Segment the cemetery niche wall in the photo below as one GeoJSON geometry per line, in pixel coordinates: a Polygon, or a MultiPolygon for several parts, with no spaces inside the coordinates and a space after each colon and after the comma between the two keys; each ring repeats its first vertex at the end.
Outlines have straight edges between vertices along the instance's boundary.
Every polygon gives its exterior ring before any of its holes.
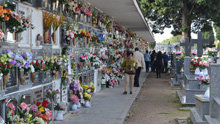
{"type": "Polygon", "coordinates": [[[115,22],[113,18],[98,10],[85,1],[68,1],[64,2],[59,0],[32,1],[22,0],[4,0],[0,2],[0,12],[4,12],[0,17],[0,87],[0,117],[0,122],[6,122],[7,124],[22,123],[37,123],[41,122],[50,123],[57,120],[61,121],[63,116],[56,116],[71,111],[75,111],[83,107],[88,108],[92,107],[90,101],[94,93],[98,92],[107,88],[113,88],[119,85],[123,77],[120,67],[122,61],[126,50],[132,49],[138,45],[145,45],[142,39],[138,37],[132,32],[115,22]],[[31,114],[33,117],[25,116],[31,114]]]}

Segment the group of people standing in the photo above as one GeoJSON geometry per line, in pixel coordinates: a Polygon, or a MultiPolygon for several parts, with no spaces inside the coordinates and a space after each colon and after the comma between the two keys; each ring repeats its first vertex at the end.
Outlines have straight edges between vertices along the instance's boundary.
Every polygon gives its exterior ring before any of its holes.
{"type": "Polygon", "coordinates": [[[146,72],[149,72],[149,68],[151,67],[151,71],[154,72],[155,72],[156,69],[156,73],[158,79],[159,78],[161,77],[161,72],[163,73],[167,73],[168,71],[168,63],[170,59],[166,52],[163,53],[163,55],[161,51],[160,51],[156,53],[154,49],[152,52],[148,52],[148,50],[146,50],[146,53],[144,55],[146,66],[146,72]]]}
{"type": "Polygon", "coordinates": [[[127,56],[121,66],[122,71],[125,73],[125,83],[124,90],[123,94],[126,95],[127,93],[127,88],[129,83],[130,87],[130,94],[132,94],[133,85],[135,87],[139,87],[139,79],[141,71],[142,70],[143,70],[146,65],[146,72],[149,72],[151,66],[151,71],[154,72],[155,72],[156,69],[157,78],[160,78],[161,76],[161,72],[167,73],[168,71],[168,66],[169,56],[168,56],[165,51],[162,55],[162,53],[160,50],[157,54],[154,49],[152,52],[148,52],[148,50],[146,50],[146,52],[144,55],[140,52],[138,48],[135,48],[135,52],[134,53],[131,51],[126,51],[126,54],[127,56]]]}

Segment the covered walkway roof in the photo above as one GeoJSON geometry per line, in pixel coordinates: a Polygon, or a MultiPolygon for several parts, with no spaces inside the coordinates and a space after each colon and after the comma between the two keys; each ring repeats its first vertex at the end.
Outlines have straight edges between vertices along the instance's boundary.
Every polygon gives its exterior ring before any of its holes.
{"type": "Polygon", "coordinates": [[[137,0],[88,0],[91,4],[99,9],[108,15],[114,18],[116,22],[117,22],[122,25],[134,32],[145,40],[149,42],[155,42],[155,40],[145,19],[136,1],[137,0]]]}

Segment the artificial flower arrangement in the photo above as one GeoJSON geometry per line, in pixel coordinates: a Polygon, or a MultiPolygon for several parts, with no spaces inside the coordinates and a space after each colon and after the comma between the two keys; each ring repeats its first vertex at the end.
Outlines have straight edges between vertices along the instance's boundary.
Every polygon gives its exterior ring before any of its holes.
{"type": "Polygon", "coordinates": [[[59,94],[59,90],[58,89],[56,90],[47,90],[46,93],[46,98],[48,98],[52,100],[55,100],[56,95],[59,94]]]}
{"type": "Polygon", "coordinates": [[[217,55],[217,51],[208,51],[208,55],[214,57],[218,56],[217,55]]]}
{"type": "Polygon", "coordinates": [[[87,101],[90,101],[93,93],[94,93],[95,87],[92,83],[91,86],[87,85],[82,85],[83,89],[83,99],[87,101]]]}
{"type": "Polygon", "coordinates": [[[49,32],[48,31],[51,27],[53,23],[54,18],[52,14],[45,12],[43,14],[43,21],[44,35],[44,43],[48,43],[50,38],[49,36],[50,36],[49,32]]]}
{"type": "Polygon", "coordinates": [[[197,57],[193,57],[191,60],[191,64],[195,69],[195,67],[199,67],[199,64],[201,60],[201,58],[197,57]]]}
{"type": "Polygon", "coordinates": [[[77,37],[77,35],[74,31],[70,30],[69,29],[66,33],[66,38],[68,41],[73,40],[77,37]]]}
{"type": "Polygon", "coordinates": [[[45,64],[49,71],[50,69],[52,76],[55,76],[57,78],[58,73],[61,69],[61,63],[58,59],[57,56],[54,56],[50,57],[46,57],[45,60],[45,64]]]}
{"type": "MultiPolygon", "coordinates": [[[[48,107],[48,105],[51,103],[49,101],[45,100],[41,103],[42,102],[37,102],[36,106],[37,104],[37,109],[36,116],[40,118],[42,118],[45,123],[50,123],[48,122],[52,120],[52,112],[48,107]]],[[[37,121],[43,121],[41,119],[37,121]]]]}
{"type": "Polygon", "coordinates": [[[208,68],[209,66],[209,61],[204,59],[199,62],[199,67],[202,69],[208,68]]]}
{"type": "Polygon", "coordinates": [[[56,43],[56,32],[59,27],[63,24],[66,19],[64,16],[60,15],[58,15],[54,13],[53,16],[53,23],[52,21],[53,33],[52,34],[54,43],[56,43]]]}
{"type": "Polygon", "coordinates": [[[210,83],[210,79],[209,75],[199,75],[201,76],[197,76],[196,79],[202,81],[200,82],[204,85],[209,85],[210,83]]]}
{"type": "Polygon", "coordinates": [[[80,62],[87,62],[88,60],[88,55],[84,54],[82,54],[78,56],[80,57],[80,62]]]}
{"type": "Polygon", "coordinates": [[[102,62],[101,61],[99,57],[94,53],[90,53],[90,58],[89,56],[90,60],[90,61],[93,67],[98,68],[99,68],[102,62]]]}
{"type": "Polygon", "coordinates": [[[86,37],[86,31],[85,30],[81,30],[81,31],[78,35],[77,33],[77,37],[82,38],[86,37]]]}
{"type": "Polygon", "coordinates": [[[45,62],[42,58],[41,60],[34,60],[32,61],[32,65],[34,68],[34,72],[36,72],[43,71],[45,67],[45,62]]]}

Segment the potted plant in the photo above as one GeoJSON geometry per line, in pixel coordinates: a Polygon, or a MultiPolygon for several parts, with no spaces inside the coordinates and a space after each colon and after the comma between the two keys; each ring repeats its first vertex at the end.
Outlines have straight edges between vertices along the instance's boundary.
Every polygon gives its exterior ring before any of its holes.
{"type": "Polygon", "coordinates": [[[63,121],[63,117],[64,111],[66,107],[66,104],[61,102],[62,103],[58,103],[55,107],[54,110],[56,111],[55,114],[56,112],[55,120],[58,121],[63,121]]]}

